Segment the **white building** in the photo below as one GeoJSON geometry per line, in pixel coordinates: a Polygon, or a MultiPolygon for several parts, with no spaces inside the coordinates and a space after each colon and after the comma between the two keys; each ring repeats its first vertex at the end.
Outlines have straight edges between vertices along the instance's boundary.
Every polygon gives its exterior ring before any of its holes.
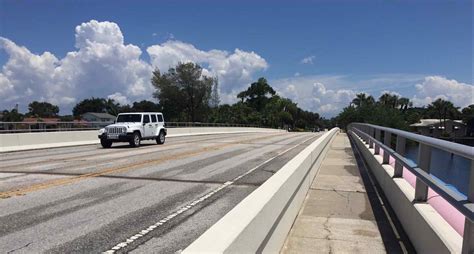
{"type": "Polygon", "coordinates": [[[466,132],[467,128],[465,124],[460,120],[456,120],[446,119],[446,121],[437,119],[421,119],[419,123],[411,124],[413,125],[409,125],[414,128],[416,132],[422,135],[438,138],[443,136],[448,137],[462,137],[466,136],[466,132]]]}

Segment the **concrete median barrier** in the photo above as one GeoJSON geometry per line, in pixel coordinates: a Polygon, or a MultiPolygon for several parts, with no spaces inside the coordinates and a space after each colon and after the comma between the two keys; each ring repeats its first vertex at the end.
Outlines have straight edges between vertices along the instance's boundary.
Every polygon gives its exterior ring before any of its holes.
{"type": "MultiPolygon", "coordinates": [[[[27,133],[1,134],[0,137],[0,152],[7,152],[27,150],[60,147],[95,144],[99,144],[98,131],[94,130],[92,131],[77,131],[55,132],[27,133]]],[[[191,127],[187,128],[168,128],[168,137],[173,137],[197,135],[208,135],[215,134],[255,132],[283,132],[284,130],[271,129],[265,128],[239,127],[191,127]]]]}
{"type": "Polygon", "coordinates": [[[339,129],[335,128],[327,132],[307,147],[284,166],[269,179],[241,202],[182,252],[184,253],[275,253],[279,252],[303,202],[306,194],[329,148],[332,141],[339,129]]]}

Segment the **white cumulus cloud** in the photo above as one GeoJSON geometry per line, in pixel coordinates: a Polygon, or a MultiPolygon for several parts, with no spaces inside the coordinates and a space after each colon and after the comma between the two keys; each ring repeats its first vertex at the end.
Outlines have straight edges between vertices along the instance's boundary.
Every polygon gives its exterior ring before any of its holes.
{"type": "Polygon", "coordinates": [[[373,96],[376,100],[384,93],[388,93],[396,95],[400,97],[406,97],[412,100],[415,106],[426,106],[436,99],[441,98],[452,101],[457,107],[464,107],[474,103],[474,85],[468,84],[438,76],[431,76],[407,74],[386,74],[382,75],[363,77],[356,77],[336,75],[332,76],[323,75],[315,76],[301,76],[275,80],[271,80],[270,83],[281,96],[289,98],[297,102],[300,107],[306,110],[317,112],[326,117],[331,117],[337,115],[344,107],[348,106],[357,93],[365,93],[373,96]]]}
{"type": "Polygon", "coordinates": [[[300,62],[303,64],[313,64],[314,58],[315,60],[315,56],[313,55],[311,56],[310,56],[303,58],[300,62]]]}
{"type": "Polygon", "coordinates": [[[160,45],[154,45],[147,48],[147,51],[150,56],[152,65],[158,68],[161,72],[165,72],[171,67],[175,66],[180,62],[192,62],[200,64],[205,69],[203,74],[217,76],[221,85],[220,90],[223,94],[223,102],[229,102],[226,95],[232,94],[243,89],[253,80],[253,76],[256,72],[264,70],[268,67],[267,61],[254,52],[247,52],[236,48],[232,53],[225,51],[216,49],[207,51],[197,49],[194,45],[175,40],[170,40],[160,45]]]}
{"type": "Polygon", "coordinates": [[[132,104],[130,100],[125,96],[120,93],[121,92],[117,92],[113,94],[107,96],[107,99],[111,99],[118,103],[122,105],[132,104]]]}
{"type": "Polygon", "coordinates": [[[322,77],[306,79],[305,77],[301,77],[279,80],[269,83],[276,88],[275,89],[279,95],[290,99],[297,103],[300,108],[318,113],[323,116],[328,117],[337,115],[342,108],[348,106],[349,104],[355,96],[356,92],[354,90],[343,88],[337,88],[337,84],[342,77],[336,77],[322,76],[322,77]],[[333,89],[329,89],[328,87],[334,87],[333,89]]]}
{"type": "Polygon", "coordinates": [[[63,114],[69,113],[75,103],[85,98],[94,97],[102,97],[111,98],[125,105],[136,100],[151,99],[154,90],[150,81],[153,69],[157,67],[164,71],[180,62],[192,61],[201,64],[205,69],[203,74],[218,76],[220,82],[223,101],[230,102],[235,97],[236,91],[240,91],[254,79],[253,75],[258,71],[267,69],[268,65],[264,58],[253,52],[248,52],[238,49],[231,53],[221,50],[202,51],[187,43],[171,40],[159,45],[150,46],[146,51],[150,56],[151,62],[142,61],[142,51],[138,46],[131,44],[126,44],[121,29],[117,24],[112,22],[92,20],[81,24],[75,28],[75,51],[68,52],[64,57],[60,58],[49,52],[38,54],[32,53],[28,48],[18,45],[7,38],[0,37],[0,49],[7,53],[8,58],[0,71],[0,109],[12,108],[17,102],[24,111],[28,103],[34,100],[46,101],[59,105],[63,114]]]}
{"type": "Polygon", "coordinates": [[[28,103],[34,100],[47,101],[61,106],[66,112],[79,100],[89,97],[104,97],[117,92],[121,92],[132,98],[148,97],[151,92],[150,78],[152,69],[150,65],[140,59],[141,51],[137,46],[129,44],[125,45],[121,31],[117,24],[109,22],[100,22],[93,20],[76,27],[76,51],[68,52],[64,58],[59,59],[50,52],[46,52],[40,55],[32,53],[25,47],[20,46],[6,38],[0,37],[0,48],[8,54],[8,60],[2,68],[0,75],[0,85],[4,88],[0,94],[0,107],[7,108],[14,103],[19,103],[24,110],[28,103]]]}
{"type": "Polygon", "coordinates": [[[317,100],[314,100],[315,104],[314,107],[318,113],[319,112],[324,115],[334,115],[338,113],[342,108],[348,106],[355,96],[356,92],[352,90],[348,89],[341,89],[335,90],[327,89],[325,85],[321,83],[313,83],[312,96],[317,100]]]}
{"type": "Polygon", "coordinates": [[[465,107],[469,105],[474,104],[474,88],[473,84],[468,84],[456,81],[457,80],[451,80],[441,76],[426,76],[422,81],[422,82],[415,85],[417,92],[412,99],[415,106],[421,106],[426,105],[439,98],[441,98],[453,102],[455,106],[461,107],[465,107]]]}
{"type": "Polygon", "coordinates": [[[124,38],[122,33],[119,27],[116,23],[106,21],[102,22],[99,22],[95,20],[91,20],[76,27],[75,32],[76,32],[75,36],[76,42],[76,48],[82,48],[98,43],[110,45],[120,45],[124,43],[124,38]]]}

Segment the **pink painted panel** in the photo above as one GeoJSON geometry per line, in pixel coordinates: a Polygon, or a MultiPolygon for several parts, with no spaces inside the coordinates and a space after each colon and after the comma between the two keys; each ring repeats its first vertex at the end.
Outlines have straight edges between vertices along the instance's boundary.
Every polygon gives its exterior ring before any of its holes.
{"type": "Polygon", "coordinates": [[[451,225],[462,237],[464,230],[464,224],[465,218],[463,214],[461,213],[437,193],[429,187],[428,194],[428,203],[447,221],[449,225],[451,225]]]}
{"type": "Polygon", "coordinates": [[[403,177],[414,189],[416,185],[416,176],[407,169],[404,166],[403,171],[403,177]]]}
{"type": "MultiPolygon", "coordinates": [[[[455,230],[459,234],[463,237],[464,229],[464,225],[465,217],[455,208],[437,193],[429,187],[428,194],[428,202],[455,230]]],[[[403,170],[403,177],[414,189],[416,186],[416,176],[404,167],[403,170]]],[[[391,155],[389,159],[389,164],[393,167],[395,167],[395,160],[391,155]]],[[[382,157],[384,152],[381,148],[380,153],[382,157]]]]}

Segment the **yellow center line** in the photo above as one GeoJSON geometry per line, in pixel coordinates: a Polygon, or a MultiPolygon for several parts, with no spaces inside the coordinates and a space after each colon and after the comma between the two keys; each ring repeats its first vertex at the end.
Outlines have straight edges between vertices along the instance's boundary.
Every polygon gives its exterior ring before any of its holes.
{"type": "MultiPolygon", "coordinates": [[[[108,151],[99,153],[82,155],[75,156],[71,157],[59,158],[54,158],[42,161],[31,162],[20,164],[10,165],[4,166],[0,166],[0,169],[4,169],[10,170],[16,168],[22,168],[26,166],[30,166],[33,165],[37,166],[38,163],[48,164],[56,162],[63,162],[73,160],[82,159],[84,158],[89,159],[106,155],[110,155],[117,156],[117,155],[130,153],[130,150],[119,151],[115,151],[112,154],[109,149],[108,151]]],[[[150,153],[160,152],[175,149],[175,148],[186,144],[186,142],[179,141],[176,143],[166,145],[166,149],[162,150],[161,148],[147,147],[145,149],[137,150],[141,152],[136,155],[142,155],[150,153]]],[[[75,166],[87,165],[89,162],[83,163],[76,163],[75,166]]],[[[201,142],[200,140],[196,140],[196,142],[201,142]]],[[[105,160],[108,161],[109,159],[105,160]]]]}
{"type": "Polygon", "coordinates": [[[149,160],[135,164],[119,167],[114,167],[105,169],[97,172],[89,173],[67,178],[63,179],[58,179],[52,180],[13,190],[2,192],[0,192],[0,198],[8,198],[13,196],[24,195],[29,192],[31,192],[49,188],[57,186],[65,185],[77,182],[86,179],[100,176],[113,173],[117,173],[129,171],[135,169],[141,168],[145,166],[160,164],[167,161],[174,160],[184,159],[210,151],[214,151],[222,149],[226,147],[254,141],[259,140],[266,139],[282,134],[278,133],[272,135],[244,140],[236,142],[226,143],[208,147],[203,148],[195,151],[184,152],[179,154],[174,155],[170,155],[162,158],[153,160],[149,160]]]}

